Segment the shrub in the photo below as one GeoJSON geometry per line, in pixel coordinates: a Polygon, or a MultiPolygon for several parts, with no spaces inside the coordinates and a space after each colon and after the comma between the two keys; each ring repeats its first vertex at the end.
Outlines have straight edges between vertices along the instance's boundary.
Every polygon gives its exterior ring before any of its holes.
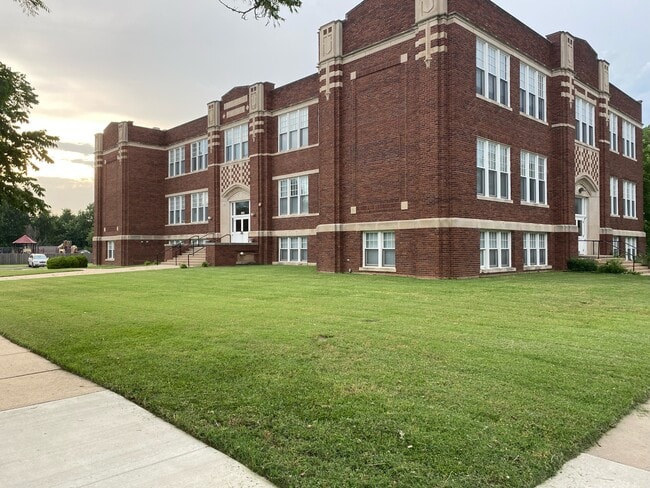
{"type": "Polygon", "coordinates": [[[204,261],[201,265],[201,266],[205,268],[205,267],[209,267],[209,264],[208,263],[204,261]]]}
{"type": "Polygon", "coordinates": [[[186,269],[189,267],[185,264],[181,264],[180,267],[182,269],[186,269]]]}
{"type": "Polygon", "coordinates": [[[621,261],[617,259],[609,260],[604,264],[603,264],[598,267],[598,272],[601,273],[624,274],[627,273],[627,269],[623,266],[621,261]]]}
{"type": "Polygon", "coordinates": [[[48,259],[47,266],[48,269],[55,269],[78,268],[88,268],[88,260],[86,256],[80,255],[72,255],[70,256],[61,256],[55,257],[48,259]]]}
{"type": "Polygon", "coordinates": [[[578,272],[594,272],[598,270],[598,266],[595,260],[587,258],[572,257],[568,260],[567,265],[569,271],[578,272]]]}
{"type": "Polygon", "coordinates": [[[645,254],[647,255],[641,255],[637,256],[637,260],[636,258],[637,263],[641,264],[645,266],[650,266],[650,254],[645,254]]]}
{"type": "Polygon", "coordinates": [[[153,264],[151,261],[146,260],[143,264],[145,265],[143,266],[149,266],[153,264]]]}

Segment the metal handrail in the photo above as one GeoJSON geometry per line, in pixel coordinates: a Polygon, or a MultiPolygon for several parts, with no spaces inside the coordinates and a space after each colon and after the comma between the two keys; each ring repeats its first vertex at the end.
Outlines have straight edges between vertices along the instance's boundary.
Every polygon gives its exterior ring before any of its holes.
{"type": "MultiPolygon", "coordinates": [[[[628,244],[619,240],[617,250],[617,254],[615,257],[628,256],[628,249],[632,250],[631,258],[632,266],[632,271],[635,272],[635,267],[638,256],[638,246],[632,244],[628,245],[628,244]],[[621,255],[621,244],[625,248],[621,255]]],[[[579,239],[579,242],[584,242],[592,244],[592,251],[594,250],[593,245],[597,243],[596,249],[596,253],[592,252],[591,256],[596,255],[599,260],[601,256],[600,251],[600,244],[604,244],[611,245],[613,250],[614,244],[614,240],[597,240],[579,239]]]]}

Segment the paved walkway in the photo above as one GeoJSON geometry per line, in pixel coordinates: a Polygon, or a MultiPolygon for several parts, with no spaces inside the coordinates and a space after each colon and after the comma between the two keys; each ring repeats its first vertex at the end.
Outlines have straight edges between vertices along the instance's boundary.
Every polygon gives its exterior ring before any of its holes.
{"type": "Polygon", "coordinates": [[[232,459],[200,442],[123,398],[92,383],[62,370],[48,361],[0,337],[0,487],[5,488],[126,488],[204,488],[208,487],[231,488],[274,488],[271,484],[232,459]]]}
{"type": "Polygon", "coordinates": [[[71,271],[31,274],[21,275],[6,277],[0,277],[0,281],[26,280],[33,279],[40,279],[60,277],[67,277],[85,275],[104,274],[160,270],[177,268],[176,266],[162,263],[158,265],[121,267],[109,268],[98,268],[92,267],[71,271]]]}

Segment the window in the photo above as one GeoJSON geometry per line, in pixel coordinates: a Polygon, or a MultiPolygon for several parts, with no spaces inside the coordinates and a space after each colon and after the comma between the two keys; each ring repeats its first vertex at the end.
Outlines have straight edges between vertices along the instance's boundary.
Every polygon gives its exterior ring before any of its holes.
{"type": "Polygon", "coordinates": [[[181,196],[168,197],[169,219],[168,224],[172,225],[177,224],[181,224],[185,222],[185,198],[183,194],[181,196]]]}
{"type": "Polygon", "coordinates": [[[208,192],[200,192],[191,194],[191,222],[206,222],[208,219],[208,192]]]}
{"type": "Polygon", "coordinates": [[[281,237],[279,240],[279,262],[299,262],[306,263],[308,259],[307,246],[307,237],[281,237]]]}
{"type": "Polygon", "coordinates": [[[635,128],[632,124],[624,120],[623,119],[622,126],[622,133],[623,155],[636,160],[636,149],[635,138],[636,140],[635,128]]]}
{"type": "Polygon", "coordinates": [[[510,199],[510,147],[493,142],[481,139],[477,139],[477,195],[508,200],[510,199]]]}
{"type": "Polygon", "coordinates": [[[610,113],[610,150],[614,152],[619,152],[618,141],[618,134],[619,136],[618,128],[618,124],[619,120],[617,115],[610,113]]]}
{"type": "Polygon", "coordinates": [[[290,178],[279,181],[279,216],[292,215],[307,214],[309,210],[308,181],[308,176],[302,176],[300,177],[290,178]]]}
{"type": "Polygon", "coordinates": [[[624,217],[631,218],[637,218],[636,207],[636,184],[632,182],[627,181],[623,181],[623,207],[624,217]]]}
{"type": "Polygon", "coordinates": [[[279,128],[278,151],[284,151],[300,148],[308,145],[308,108],[304,108],[278,116],[278,122],[279,128]]]}
{"type": "Polygon", "coordinates": [[[625,259],[629,261],[633,261],[638,254],[638,243],[636,237],[625,237],[625,259]]]}
{"type": "Polygon", "coordinates": [[[595,147],[594,133],[595,105],[581,98],[577,97],[575,101],[576,113],[576,140],[595,147]]]}
{"type": "Polygon", "coordinates": [[[363,234],[364,252],[364,260],[363,258],[364,267],[379,268],[395,268],[395,232],[390,232],[366,232],[363,234]]]}
{"type": "Polygon", "coordinates": [[[477,94],[490,99],[505,106],[509,106],[509,79],[510,61],[509,56],[487,42],[477,38],[476,51],[476,90],[477,94]]]}
{"type": "Polygon", "coordinates": [[[524,266],[530,267],[535,266],[547,266],[547,233],[524,233],[524,266]]]}
{"type": "Polygon", "coordinates": [[[193,172],[207,169],[208,159],[208,143],[207,139],[205,139],[200,141],[192,143],[191,146],[191,171],[193,172]]]}
{"type": "Polygon", "coordinates": [[[619,197],[618,186],[618,178],[614,177],[610,177],[610,212],[612,216],[618,216],[619,214],[618,201],[619,197]]]}
{"type": "Polygon", "coordinates": [[[107,255],[106,260],[109,261],[114,261],[115,259],[115,242],[113,241],[107,241],[107,255]]]}
{"type": "Polygon", "coordinates": [[[178,176],[185,173],[185,150],[184,146],[180,146],[169,150],[168,155],[169,166],[168,175],[170,177],[178,176]]]}
{"type": "Polygon", "coordinates": [[[499,269],[510,268],[510,248],[511,236],[510,232],[483,231],[480,235],[480,266],[482,270],[499,269]]]}
{"type": "Polygon", "coordinates": [[[538,119],[544,121],[546,120],[546,76],[533,68],[523,63],[520,63],[520,111],[530,116],[538,119]]]}
{"type": "Polygon", "coordinates": [[[537,204],[546,204],[547,186],[546,180],[547,168],[547,159],[540,155],[522,151],[520,159],[521,163],[521,202],[537,204]]]}
{"type": "Polygon", "coordinates": [[[241,124],[241,125],[228,129],[224,131],[225,137],[225,154],[224,158],[225,162],[234,161],[247,158],[248,156],[248,124],[241,124]]]}
{"type": "Polygon", "coordinates": [[[620,237],[618,236],[613,236],[612,239],[612,254],[615,258],[620,256],[620,237]]]}

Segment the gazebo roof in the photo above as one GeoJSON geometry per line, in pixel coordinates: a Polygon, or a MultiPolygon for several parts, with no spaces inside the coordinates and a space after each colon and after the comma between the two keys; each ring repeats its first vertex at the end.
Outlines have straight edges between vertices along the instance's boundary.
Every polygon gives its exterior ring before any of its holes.
{"type": "Polygon", "coordinates": [[[23,235],[23,236],[13,242],[13,244],[36,244],[36,241],[35,241],[28,236],[27,235],[23,235]]]}

